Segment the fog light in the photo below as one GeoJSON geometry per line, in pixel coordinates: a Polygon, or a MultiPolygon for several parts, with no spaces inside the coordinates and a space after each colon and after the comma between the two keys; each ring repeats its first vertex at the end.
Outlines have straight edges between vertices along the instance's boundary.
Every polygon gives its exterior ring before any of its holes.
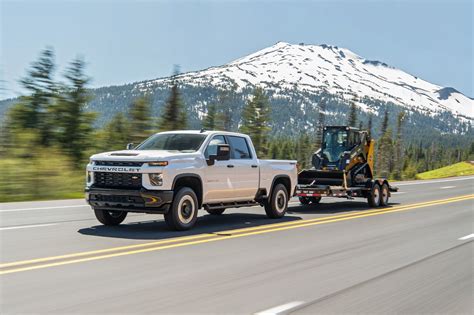
{"type": "Polygon", "coordinates": [[[92,172],[88,171],[87,172],[87,183],[91,183],[92,179],[92,172]]]}
{"type": "Polygon", "coordinates": [[[162,175],[161,173],[153,173],[149,174],[150,183],[154,186],[162,186],[163,182],[162,175]]]}

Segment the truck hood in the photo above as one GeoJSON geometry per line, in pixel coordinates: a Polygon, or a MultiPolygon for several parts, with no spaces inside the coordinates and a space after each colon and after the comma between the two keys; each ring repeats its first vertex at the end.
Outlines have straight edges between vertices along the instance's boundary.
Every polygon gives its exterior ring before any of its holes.
{"type": "Polygon", "coordinates": [[[184,153],[177,151],[155,150],[121,150],[119,151],[114,151],[101,153],[91,156],[91,159],[95,161],[97,160],[110,161],[140,161],[144,162],[153,161],[167,161],[176,159],[191,158],[195,158],[200,156],[199,152],[188,153],[184,153]]]}

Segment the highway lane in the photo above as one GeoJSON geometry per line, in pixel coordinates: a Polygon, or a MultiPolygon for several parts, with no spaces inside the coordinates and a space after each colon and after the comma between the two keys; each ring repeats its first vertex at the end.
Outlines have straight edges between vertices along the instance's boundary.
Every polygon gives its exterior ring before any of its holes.
{"type": "MultiPolygon", "coordinates": [[[[441,312],[469,312],[472,308],[472,239],[458,240],[463,236],[473,233],[473,198],[396,212],[299,227],[290,229],[169,248],[0,275],[1,287],[1,313],[37,312],[42,313],[98,312],[157,313],[253,313],[295,302],[295,312],[309,313],[348,312],[441,312]]],[[[177,237],[199,237],[221,231],[249,227],[268,226],[279,221],[265,219],[262,208],[256,207],[232,210],[219,218],[202,213],[197,228],[185,233],[168,232],[159,216],[132,215],[123,226],[112,228],[98,226],[91,212],[81,201],[64,201],[0,204],[1,262],[5,263],[124,246],[133,246],[153,242],[171,241],[177,237]]],[[[392,209],[406,205],[473,194],[474,178],[459,178],[433,182],[400,183],[401,192],[392,197],[392,209]]],[[[365,202],[349,201],[336,203],[329,199],[318,207],[306,208],[292,204],[285,222],[293,225],[296,221],[320,219],[368,211],[365,202]]]]}

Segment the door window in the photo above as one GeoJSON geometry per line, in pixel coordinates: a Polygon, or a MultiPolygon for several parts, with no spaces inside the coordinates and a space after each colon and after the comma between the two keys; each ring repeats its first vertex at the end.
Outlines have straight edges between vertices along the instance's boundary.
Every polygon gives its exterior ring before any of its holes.
{"type": "Polygon", "coordinates": [[[210,155],[216,155],[217,153],[217,145],[226,143],[224,136],[220,135],[217,135],[212,138],[205,151],[204,154],[206,158],[207,159],[208,159],[210,155]]]}
{"type": "Polygon", "coordinates": [[[228,136],[230,147],[231,145],[231,159],[251,159],[251,155],[250,152],[249,147],[245,138],[234,136],[228,136]]]}

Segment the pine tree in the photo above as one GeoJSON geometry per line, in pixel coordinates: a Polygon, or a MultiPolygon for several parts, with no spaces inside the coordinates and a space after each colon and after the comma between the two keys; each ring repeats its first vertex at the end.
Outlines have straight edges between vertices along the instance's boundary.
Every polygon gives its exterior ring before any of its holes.
{"type": "Polygon", "coordinates": [[[150,136],[152,122],[151,115],[151,106],[150,99],[145,96],[134,99],[130,107],[129,111],[130,127],[130,141],[133,143],[138,145],[150,136]]]}
{"type": "Polygon", "coordinates": [[[187,123],[187,117],[181,97],[176,81],[174,81],[172,86],[170,95],[164,107],[163,112],[161,116],[160,122],[158,127],[160,131],[168,131],[173,130],[186,129],[187,123]]]}
{"type": "Polygon", "coordinates": [[[206,130],[215,130],[216,128],[216,111],[217,107],[215,103],[211,103],[208,107],[208,111],[207,114],[204,119],[203,124],[203,128],[206,130]]]}
{"type": "Polygon", "coordinates": [[[255,88],[252,99],[248,101],[243,110],[242,115],[242,124],[240,128],[241,132],[248,134],[251,138],[257,152],[258,156],[266,156],[267,152],[267,148],[266,145],[268,132],[270,131],[269,123],[270,117],[270,107],[268,99],[261,88],[255,88]]]}
{"type": "Polygon", "coordinates": [[[367,130],[369,138],[371,138],[372,134],[372,129],[373,119],[373,115],[371,114],[369,114],[369,117],[367,126],[367,130]]]}
{"type": "Polygon", "coordinates": [[[378,175],[384,177],[388,177],[390,165],[390,155],[391,151],[392,139],[391,130],[389,134],[388,123],[388,112],[386,109],[384,116],[381,127],[381,134],[378,145],[377,149],[376,160],[376,170],[378,175]]]}
{"type": "Polygon", "coordinates": [[[126,145],[130,140],[130,130],[128,122],[123,114],[119,111],[105,127],[104,130],[105,146],[106,146],[108,150],[117,150],[124,149],[126,145]]]}
{"type": "Polygon", "coordinates": [[[348,117],[348,126],[355,127],[356,127],[357,123],[357,109],[356,100],[355,98],[351,101],[350,108],[350,109],[348,117]]]}
{"type": "Polygon", "coordinates": [[[57,96],[57,101],[54,107],[55,137],[65,153],[71,157],[74,163],[78,166],[82,160],[84,152],[88,148],[90,141],[89,135],[93,132],[93,122],[95,119],[95,114],[90,112],[86,112],[85,108],[90,97],[86,87],[90,79],[84,74],[85,63],[82,59],[78,58],[72,61],[65,74],[68,83],[62,87],[61,94],[57,96]]]}
{"type": "MultiPolygon", "coordinates": [[[[394,179],[400,180],[401,179],[403,163],[403,133],[402,135],[403,124],[405,120],[406,115],[405,112],[401,111],[398,115],[397,120],[397,133],[395,142],[394,163],[395,163],[394,168],[394,179]]],[[[432,155],[434,156],[434,151],[432,155]]]]}
{"type": "Polygon", "coordinates": [[[319,106],[318,121],[317,129],[316,134],[316,144],[315,148],[316,150],[320,148],[322,141],[323,132],[323,128],[325,124],[326,103],[326,99],[322,98],[318,105],[319,106]]]}
{"type": "Polygon", "coordinates": [[[25,96],[22,96],[13,113],[12,114],[10,123],[15,127],[19,127],[22,129],[29,129],[30,131],[38,133],[38,140],[40,145],[48,145],[52,143],[52,130],[53,125],[50,119],[50,114],[56,92],[56,84],[53,79],[54,71],[55,70],[54,53],[51,48],[47,48],[41,52],[38,60],[34,62],[28,71],[27,76],[20,80],[21,85],[29,94],[25,96]]]}

